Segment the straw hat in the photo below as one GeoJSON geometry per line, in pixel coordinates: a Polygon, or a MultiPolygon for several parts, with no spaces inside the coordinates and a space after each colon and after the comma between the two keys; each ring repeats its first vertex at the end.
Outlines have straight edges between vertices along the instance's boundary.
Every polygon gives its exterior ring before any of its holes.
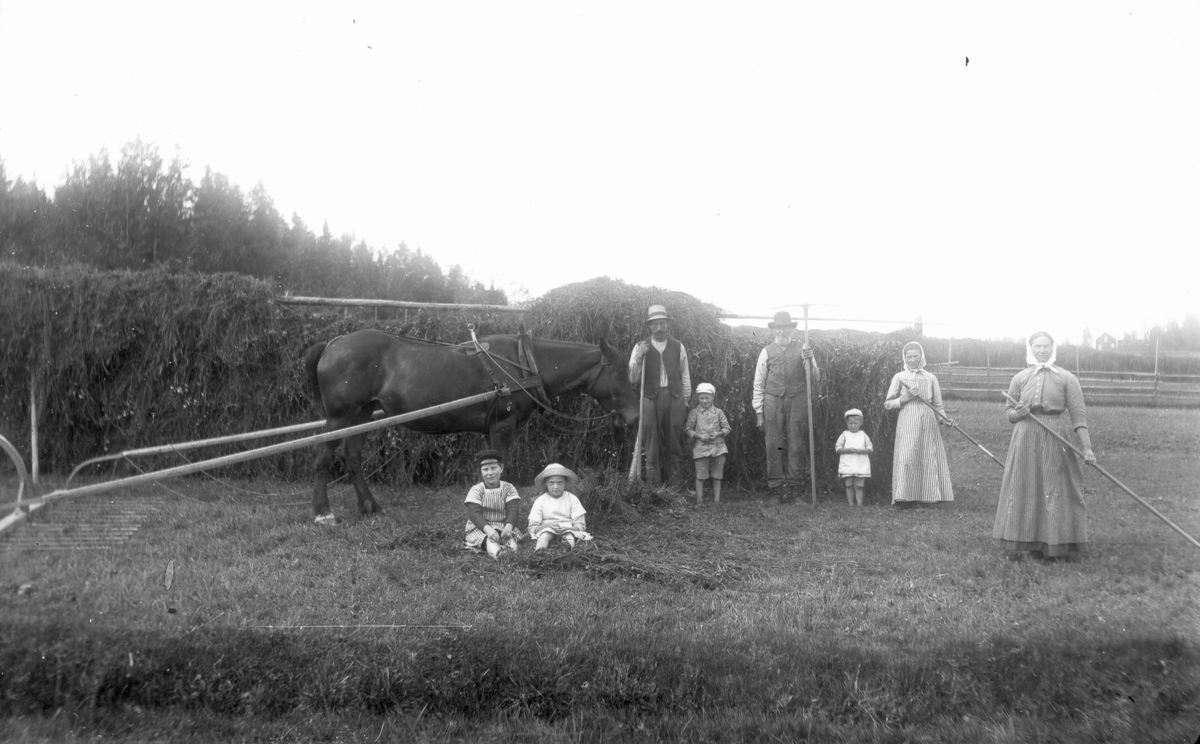
{"type": "Polygon", "coordinates": [[[789,312],[785,311],[779,311],[774,315],[774,320],[768,323],[768,329],[793,329],[797,327],[798,323],[792,320],[789,312]]]}
{"type": "Polygon", "coordinates": [[[542,472],[535,477],[534,482],[537,489],[543,493],[545,490],[544,483],[547,478],[554,476],[561,476],[566,478],[567,482],[567,490],[574,488],[578,481],[577,475],[571,470],[557,463],[551,463],[542,472]]]}
{"type": "Polygon", "coordinates": [[[697,385],[696,390],[696,394],[698,395],[703,393],[707,393],[715,396],[716,392],[715,388],[712,384],[705,382],[697,385]]]}
{"type": "Polygon", "coordinates": [[[648,312],[648,317],[644,324],[648,324],[657,320],[664,320],[669,321],[673,319],[668,315],[664,305],[650,305],[648,312]]]}

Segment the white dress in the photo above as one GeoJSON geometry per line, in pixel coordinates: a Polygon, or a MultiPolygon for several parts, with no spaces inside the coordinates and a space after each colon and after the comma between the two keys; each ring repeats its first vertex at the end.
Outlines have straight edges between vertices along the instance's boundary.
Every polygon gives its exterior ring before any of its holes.
{"type": "MultiPolygon", "coordinates": [[[[864,453],[848,453],[839,455],[839,477],[871,477],[870,455],[864,453]]],[[[848,430],[842,433],[837,442],[835,448],[868,449],[873,448],[867,432],[861,430],[854,432],[848,430]]]]}
{"type": "Polygon", "coordinates": [[[560,536],[570,534],[577,539],[590,540],[591,536],[586,532],[586,511],[577,497],[568,491],[558,498],[551,497],[548,493],[544,493],[535,500],[528,518],[528,532],[536,536],[548,530],[553,534],[560,536]]]}

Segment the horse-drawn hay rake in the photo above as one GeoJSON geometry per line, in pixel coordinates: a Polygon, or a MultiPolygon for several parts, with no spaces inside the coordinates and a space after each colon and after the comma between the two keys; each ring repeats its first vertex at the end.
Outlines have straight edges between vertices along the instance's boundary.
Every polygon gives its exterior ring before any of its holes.
{"type": "Polygon", "coordinates": [[[326,425],[326,420],[203,440],[144,448],[93,458],[77,466],[68,478],[66,487],[32,498],[23,498],[26,490],[33,491],[24,463],[16,449],[8,440],[0,436],[0,447],[14,463],[18,477],[17,501],[0,504],[0,514],[8,514],[0,520],[0,534],[15,526],[41,507],[58,501],[102,493],[141,484],[154,482],[275,455],[406,423],[461,408],[487,402],[502,394],[501,389],[463,398],[398,415],[377,419],[367,423],[165,469],[69,489],[70,482],[85,466],[130,457],[174,452],[318,429],[326,425]]]}

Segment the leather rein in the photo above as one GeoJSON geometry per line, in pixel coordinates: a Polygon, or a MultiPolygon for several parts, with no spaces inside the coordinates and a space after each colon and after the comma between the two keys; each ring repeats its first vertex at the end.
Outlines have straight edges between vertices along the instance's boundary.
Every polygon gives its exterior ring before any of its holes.
{"type": "MultiPolygon", "coordinates": [[[[524,361],[515,361],[491,352],[488,345],[478,341],[473,324],[468,324],[467,328],[471,335],[472,353],[480,357],[485,369],[504,399],[511,395],[508,386],[509,381],[529,397],[531,401],[548,413],[566,420],[585,422],[599,421],[611,417],[612,413],[606,413],[600,416],[590,417],[577,417],[558,412],[551,407],[534,355],[531,335],[522,327],[517,335],[518,343],[518,358],[524,361]],[[529,376],[519,380],[498,363],[494,366],[488,362],[503,361],[529,374],[529,376]],[[496,367],[509,380],[502,382],[496,376],[496,367]]],[[[608,359],[601,352],[601,361],[588,381],[584,392],[593,398],[592,391],[608,363],[608,359]]],[[[509,401],[507,410],[511,410],[511,401],[509,401]]]]}

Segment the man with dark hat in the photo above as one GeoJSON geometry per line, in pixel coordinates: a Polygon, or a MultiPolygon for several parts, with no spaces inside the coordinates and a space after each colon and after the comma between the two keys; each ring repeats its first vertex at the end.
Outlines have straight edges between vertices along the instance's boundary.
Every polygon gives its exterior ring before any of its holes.
{"type": "Polygon", "coordinates": [[[629,368],[629,380],[635,385],[643,382],[644,450],[646,454],[647,482],[652,486],[665,485],[678,489],[683,483],[681,470],[685,461],[682,438],[691,386],[687,354],[682,344],[668,333],[671,319],[663,305],[651,305],[645,325],[651,336],[633,348],[629,368]],[[643,364],[646,369],[643,381],[643,364]],[[664,459],[666,471],[662,472],[664,459]]]}
{"type": "Polygon", "coordinates": [[[781,502],[794,500],[803,475],[803,465],[808,423],[805,365],[809,365],[812,384],[816,386],[821,376],[809,345],[796,343],[792,334],[797,325],[786,311],[779,311],[767,327],[774,332],[774,340],[763,349],[758,358],[755,372],[752,402],[759,429],[764,431],[767,456],[767,481],[770,488],[779,490],[781,502]]]}

